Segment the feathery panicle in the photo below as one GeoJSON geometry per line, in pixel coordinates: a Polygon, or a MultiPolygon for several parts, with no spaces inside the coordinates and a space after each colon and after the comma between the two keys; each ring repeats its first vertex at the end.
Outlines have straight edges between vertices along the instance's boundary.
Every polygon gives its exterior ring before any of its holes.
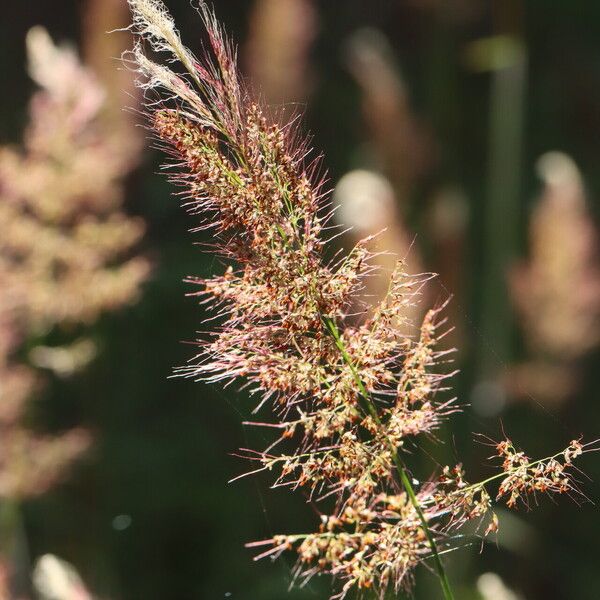
{"type": "MultiPolygon", "coordinates": [[[[0,500],[6,513],[13,513],[21,500],[44,493],[63,477],[74,460],[91,444],[91,433],[78,428],[56,435],[43,435],[23,425],[29,402],[43,386],[39,366],[65,377],[84,366],[94,355],[95,348],[91,339],[82,339],[56,348],[40,345],[59,329],[61,337],[97,319],[102,312],[123,306],[136,297],[150,267],[144,258],[127,258],[144,231],[141,221],[127,217],[121,210],[124,180],[138,160],[140,141],[131,142],[128,128],[109,125],[106,118],[108,98],[104,88],[91,71],[83,66],[72,48],[56,46],[43,28],[35,27],[26,35],[30,75],[39,87],[32,99],[22,149],[0,147],[0,350],[0,500]]],[[[16,521],[5,514],[1,524],[0,575],[10,588],[15,574],[11,545],[21,537],[15,535],[16,521]]],[[[3,597],[16,597],[13,589],[3,597]]],[[[4,585],[0,580],[0,596],[4,585]]]]}
{"type": "Polygon", "coordinates": [[[530,225],[530,255],[527,261],[516,266],[511,274],[510,282],[515,303],[520,315],[531,360],[516,371],[517,391],[537,396],[547,401],[560,402],[570,395],[577,384],[577,362],[600,342],[600,270],[598,266],[598,236],[592,217],[587,209],[584,183],[577,167],[570,157],[558,152],[551,152],[542,156],[538,162],[538,172],[544,183],[544,191],[532,215],[530,225]]]}
{"type": "Polygon", "coordinates": [[[58,348],[38,345],[46,333],[67,323],[72,326],[93,322],[101,313],[133,301],[150,267],[144,258],[123,258],[139,240],[144,230],[141,221],[129,218],[121,210],[123,180],[137,161],[121,132],[104,126],[105,90],[93,74],[82,65],[73,49],[55,45],[46,31],[36,26],[27,36],[30,75],[40,88],[30,103],[30,118],[22,149],[0,148],[0,360],[0,498],[17,500],[44,492],[61,476],[69,465],[90,443],[90,433],[77,429],[54,437],[38,435],[21,425],[30,398],[41,386],[38,365],[64,376],[85,365],[95,352],[92,341],[84,339],[58,348]],[[16,357],[29,345],[29,365],[16,357]]]}
{"type": "Polygon", "coordinates": [[[515,295],[533,346],[537,352],[548,352],[556,356],[579,357],[600,342],[600,271],[598,267],[598,239],[593,220],[588,211],[584,183],[577,167],[569,156],[554,152],[542,156],[538,163],[538,171],[545,184],[544,192],[532,216],[530,231],[531,255],[529,263],[522,266],[515,277],[515,295]]]}
{"type": "Polygon", "coordinates": [[[141,283],[148,275],[148,262],[142,258],[122,259],[142,236],[144,227],[140,220],[129,218],[121,211],[123,179],[138,160],[129,153],[132,145],[123,143],[122,133],[104,127],[101,118],[105,95],[102,87],[90,71],[83,67],[72,49],[55,46],[45,30],[35,27],[27,37],[31,74],[41,88],[32,99],[29,122],[23,151],[0,148],[0,222],[3,232],[0,242],[0,266],[10,280],[12,289],[19,292],[20,318],[29,330],[42,330],[65,321],[77,323],[93,321],[101,312],[127,303],[136,297],[141,283]]]}
{"type": "Polygon", "coordinates": [[[468,485],[461,468],[447,468],[414,490],[404,464],[407,444],[422,435],[431,435],[457,408],[447,395],[449,351],[439,345],[447,329],[442,313],[443,305],[428,311],[421,323],[414,324],[409,317],[431,275],[409,276],[400,262],[393,273],[387,294],[362,323],[349,318],[349,310],[372,269],[367,240],[358,243],[347,256],[327,262],[324,256],[327,219],[318,160],[308,161],[308,147],[290,123],[278,123],[244,89],[236,72],[235,54],[203,1],[200,6],[212,50],[197,61],[184,49],[170,17],[159,0],[129,0],[134,16],[138,64],[148,96],[148,116],[153,129],[178,166],[172,178],[182,188],[186,207],[198,221],[196,229],[209,228],[213,233],[216,251],[230,263],[224,274],[190,281],[200,287],[197,296],[220,321],[213,335],[199,342],[200,354],[179,373],[212,382],[245,382],[257,399],[256,413],[270,403],[275,421],[249,424],[279,433],[267,449],[241,451],[260,470],[272,473],[274,484],[303,491],[322,516],[317,533],[284,535],[250,545],[267,549],[258,556],[274,556],[295,547],[299,556],[296,574],[300,583],[319,573],[329,573],[343,582],[338,597],[344,597],[353,587],[374,588],[382,599],[388,587],[409,586],[414,568],[433,557],[447,599],[452,597],[437,547],[451,548],[453,536],[467,520],[487,520],[489,532],[497,528],[488,486],[500,480],[500,497],[508,496],[510,505],[532,491],[567,492],[575,490],[566,472],[572,458],[590,448],[574,442],[559,462],[558,456],[543,462],[529,462],[508,443],[498,451],[504,462],[501,472],[483,483],[468,485]],[[175,65],[152,67],[142,48],[145,38],[153,51],[166,52],[170,58],[182,56],[183,72],[177,73],[175,65]]]}

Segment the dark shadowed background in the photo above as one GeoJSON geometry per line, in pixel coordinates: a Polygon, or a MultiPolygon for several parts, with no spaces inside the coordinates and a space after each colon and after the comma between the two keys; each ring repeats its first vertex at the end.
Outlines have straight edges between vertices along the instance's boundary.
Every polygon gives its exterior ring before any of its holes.
{"type": "MultiPolygon", "coordinates": [[[[532,456],[547,456],[581,434],[590,440],[600,437],[599,354],[594,344],[576,357],[577,384],[559,399],[544,393],[544,377],[523,394],[514,393],[515,365],[528,362],[532,350],[505,288],[513,265],[528,253],[530,215],[545,185],[536,174],[536,161],[549,150],[567,154],[578,167],[585,183],[590,219],[598,217],[600,181],[600,4],[594,1],[458,0],[449,8],[436,0],[358,0],[301,2],[310,13],[299,35],[283,10],[270,17],[259,14],[260,0],[217,0],[214,10],[239,45],[245,75],[273,102],[301,103],[317,149],[325,153],[332,188],[350,169],[370,169],[386,176],[395,192],[403,227],[410,232],[423,269],[442,271],[430,300],[456,295],[450,314],[459,330],[451,342],[459,347],[455,392],[466,409],[440,435],[444,446],[431,450],[441,463],[463,461],[473,482],[490,474],[489,449],[473,439],[473,431],[498,439],[502,429],[532,456]],[[295,49],[280,79],[267,68],[295,49]]],[[[99,355],[85,370],[70,378],[53,377],[31,404],[31,422],[42,430],[57,431],[80,424],[93,432],[94,443],[64,481],[42,496],[23,503],[22,512],[29,560],[50,552],[73,563],[96,596],[115,600],[266,600],[328,598],[329,582],[318,580],[287,593],[292,558],[254,563],[244,543],[280,532],[312,529],[316,517],[302,499],[284,490],[269,491],[269,476],[226,482],[248,467],[230,453],[253,442],[241,424],[254,406],[244,394],[168,376],[194,354],[192,347],[181,342],[193,340],[204,316],[182,279],[189,275],[204,275],[222,267],[193,244],[203,236],[187,232],[193,226],[159,169],[161,154],[148,148],[141,166],[129,179],[126,211],[146,219],[148,230],[140,249],[155,265],[138,304],[102,317],[91,327],[99,355]]],[[[494,572],[519,596],[495,596],[531,600],[596,600],[600,595],[599,551],[600,513],[593,503],[561,497],[500,519],[505,533],[482,549],[470,539],[446,560],[460,600],[486,598],[476,584],[482,573],[494,572]]],[[[27,102],[35,87],[26,71],[25,34],[33,25],[44,25],[55,40],[85,45],[82,23],[88,4],[69,0],[6,2],[0,22],[0,141],[17,145],[27,121],[27,102]]],[[[186,42],[198,51],[202,37],[200,23],[187,0],[167,0],[186,42]]],[[[593,453],[582,460],[582,486],[591,501],[600,499],[600,462],[593,453]]],[[[416,598],[438,598],[433,575],[420,572],[416,598]]],[[[425,474],[432,464],[421,458],[425,474]]]]}

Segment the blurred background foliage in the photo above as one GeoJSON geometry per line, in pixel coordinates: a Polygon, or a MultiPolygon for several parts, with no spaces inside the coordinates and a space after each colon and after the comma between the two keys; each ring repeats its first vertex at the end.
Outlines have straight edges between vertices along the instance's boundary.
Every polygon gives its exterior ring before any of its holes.
{"type": "MultiPolygon", "coordinates": [[[[596,439],[600,423],[597,334],[599,301],[595,230],[600,190],[600,5],[590,0],[455,0],[449,4],[440,0],[218,0],[215,11],[239,45],[241,63],[251,85],[271,103],[300,107],[317,149],[325,153],[332,188],[352,170],[350,185],[338,186],[335,199],[346,222],[361,232],[388,227],[378,244],[405,256],[412,267],[441,272],[430,302],[455,296],[449,309],[460,372],[454,387],[466,411],[439,435],[445,444],[415,458],[416,467],[463,460],[473,482],[489,473],[488,449],[473,437],[473,431],[498,439],[502,429],[532,456],[545,456],[580,434],[596,439]],[[540,201],[555,209],[542,211],[540,201]]],[[[216,599],[263,600],[326,598],[329,582],[317,581],[288,595],[289,561],[255,563],[243,543],[270,536],[274,531],[303,531],[316,518],[300,497],[268,489],[268,476],[226,484],[247,466],[230,454],[250,442],[241,422],[253,407],[244,394],[169,377],[172,367],[183,364],[194,350],[180,341],[193,340],[204,316],[182,281],[186,275],[205,275],[221,266],[193,244],[203,237],[186,233],[192,224],[159,171],[161,155],[149,149],[127,181],[125,211],[146,221],[147,232],[136,250],[150,260],[153,269],[137,303],[100,316],[86,327],[86,336],[94,341],[96,358],[69,378],[45,370],[45,384],[29,401],[27,423],[37,430],[54,433],[81,426],[91,433],[93,444],[71,469],[69,477],[44,494],[21,502],[20,560],[28,565],[47,552],[72,562],[97,598],[160,600],[216,599]]],[[[595,506],[562,500],[556,504],[544,499],[534,511],[501,516],[501,535],[480,553],[480,542],[465,538],[465,547],[446,557],[459,599],[597,600],[600,587],[597,542],[600,514],[595,506]]],[[[123,3],[116,0],[30,0],[5,4],[0,22],[0,63],[4,88],[0,98],[0,129],[2,144],[19,144],[28,118],[27,103],[35,88],[26,71],[25,35],[33,25],[44,25],[56,41],[72,41],[114,96],[110,101],[135,107],[135,96],[126,95],[126,76],[116,75],[118,44],[102,43],[102,32],[123,18],[123,3]]],[[[199,51],[202,35],[188,0],[166,0],[189,46],[199,51]]],[[[591,500],[600,497],[600,465],[592,454],[584,462],[583,488],[591,500]]],[[[420,572],[415,598],[432,599],[439,594],[431,573],[420,572]]],[[[63,344],[56,330],[47,329],[43,343],[63,344]]]]}

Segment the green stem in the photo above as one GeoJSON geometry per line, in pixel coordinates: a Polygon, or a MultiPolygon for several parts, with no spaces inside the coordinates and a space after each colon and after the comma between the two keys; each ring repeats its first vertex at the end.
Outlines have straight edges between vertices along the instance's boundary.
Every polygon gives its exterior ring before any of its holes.
{"type": "MultiPolygon", "coordinates": [[[[438,575],[445,600],[454,600],[454,596],[434,539],[409,477],[405,466],[394,445],[389,438],[385,436],[386,441],[390,449],[395,466],[402,484],[420,520],[433,556],[434,564],[438,575]]],[[[383,434],[384,432],[383,425],[376,408],[353,362],[346,349],[335,322],[330,317],[324,317],[324,321],[334,340],[345,362],[351,370],[353,376],[365,403],[367,410],[383,434]]]]}
{"type": "Polygon", "coordinates": [[[29,567],[29,560],[27,542],[24,532],[20,508],[18,501],[11,498],[2,498],[0,502],[0,560],[9,568],[9,577],[8,584],[11,598],[23,597],[27,586],[29,567]]]}
{"type": "MultiPolygon", "coordinates": [[[[521,201],[523,134],[523,126],[527,80],[527,61],[526,48],[517,35],[500,35],[487,39],[488,67],[492,72],[492,86],[490,104],[490,118],[488,184],[484,219],[482,288],[481,340],[494,340],[493,351],[489,344],[482,344],[480,350],[480,377],[487,379],[497,377],[498,362],[506,363],[510,361],[512,342],[512,310],[506,282],[506,272],[509,265],[513,264],[518,251],[521,201]]],[[[511,2],[498,4],[499,13],[505,12],[504,17],[511,21],[518,19],[518,15],[511,15],[511,2]]]]}

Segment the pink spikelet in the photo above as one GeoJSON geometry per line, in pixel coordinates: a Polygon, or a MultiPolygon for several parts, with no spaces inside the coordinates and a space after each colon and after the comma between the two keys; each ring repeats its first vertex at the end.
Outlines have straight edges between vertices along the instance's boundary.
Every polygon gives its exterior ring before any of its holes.
{"type": "Polygon", "coordinates": [[[295,549],[299,557],[295,573],[300,585],[315,574],[332,574],[339,582],[338,599],[354,588],[372,589],[383,598],[388,587],[409,587],[415,567],[433,558],[446,598],[452,598],[438,550],[451,547],[454,535],[466,521],[476,519],[488,523],[488,532],[498,528],[488,487],[497,480],[501,485],[499,497],[508,497],[511,504],[531,491],[565,492],[574,490],[566,468],[580,452],[592,449],[574,441],[566,452],[544,462],[521,462],[510,446],[497,450],[505,463],[499,474],[477,485],[467,484],[461,467],[447,468],[414,490],[405,463],[407,442],[432,433],[458,408],[447,395],[449,354],[440,344],[446,330],[441,305],[427,312],[423,322],[414,326],[409,317],[431,275],[408,276],[400,262],[392,275],[386,296],[362,324],[347,315],[371,270],[368,240],[359,243],[346,257],[325,260],[328,218],[319,159],[309,160],[309,147],[292,123],[278,123],[244,90],[237,72],[235,53],[204,1],[198,7],[208,34],[209,49],[198,59],[183,45],[170,15],[159,0],[129,0],[137,42],[129,57],[147,93],[148,116],[153,130],[176,164],[172,181],[181,187],[187,209],[198,219],[196,229],[211,229],[216,253],[229,263],[224,273],[207,279],[190,279],[200,288],[196,295],[211,309],[218,322],[211,337],[199,342],[200,354],[178,373],[210,382],[245,382],[258,398],[256,412],[271,406],[275,421],[255,424],[280,434],[265,451],[244,450],[256,470],[272,473],[274,485],[302,490],[321,516],[317,533],[279,536],[249,546],[265,548],[257,558],[295,549]]]}

